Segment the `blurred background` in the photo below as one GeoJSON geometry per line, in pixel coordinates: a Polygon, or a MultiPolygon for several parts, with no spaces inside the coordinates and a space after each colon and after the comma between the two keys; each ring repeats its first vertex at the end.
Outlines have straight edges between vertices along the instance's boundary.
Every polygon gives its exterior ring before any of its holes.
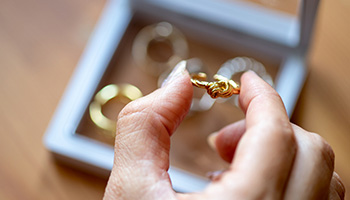
{"type": "MultiPolygon", "coordinates": [[[[88,1],[78,0],[71,1],[65,0],[58,1],[50,0],[0,0],[0,180],[0,199],[102,199],[107,179],[97,177],[71,168],[55,162],[50,153],[45,148],[42,142],[43,135],[78,61],[106,1],[102,0],[92,0],[88,1]]],[[[350,188],[350,134],[350,78],[350,37],[350,0],[321,0],[312,43],[310,50],[308,61],[309,74],[291,120],[295,123],[310,131],[318,133],[330,143],[336,153],[336,170],[342,178],[348,192],[350,188]]]]}

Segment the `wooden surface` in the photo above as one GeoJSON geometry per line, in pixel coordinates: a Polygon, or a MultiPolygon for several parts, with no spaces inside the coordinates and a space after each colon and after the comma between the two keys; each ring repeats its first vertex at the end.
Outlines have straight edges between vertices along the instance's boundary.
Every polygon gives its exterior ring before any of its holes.
{"type": "MultiPolygon", "coordinates": [[[[92,176],[56,163],[42,144],[42,137],[48,124],[97,20],[105,1],[101,0],[84,1],[80,0],[71,1],[67,0],[56,1],[52,0],[0,0],[0,180],[0,199],[101,199],[104,191],[106,180],[92,176]]],[[[310,73],[293,116],[292,121],[311,131],[319,133],[331,144],[336,154],[336,170],[341,176],[349,192],[350,189],[350,144],[350,91],[350,53],[350,0],[323,0],[320,7],[313,44],[310,49],[309,64],[310,73]]]]}

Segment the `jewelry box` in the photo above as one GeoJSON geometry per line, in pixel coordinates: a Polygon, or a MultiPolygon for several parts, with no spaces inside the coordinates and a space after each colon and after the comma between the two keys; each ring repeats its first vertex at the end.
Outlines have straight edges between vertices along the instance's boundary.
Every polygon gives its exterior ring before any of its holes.
{"type": "MultiPolygon", "coordinates": [[[[98,23],[90,39],[67,88],[60,102],[44,137],[44,143],[57,159],[77,168],[99,175],[108,176],[113,164],[113,139],[104,135],[91,118],[91,105],[98,94],[107,84],[131,84],[137,87],[145,95],[157,89],[160,76],[148,74],[145,70],[140,68],[132,51],[137,35],[145,27],[159,23],[167,23],[181,31],[185,38],[188,45],[188,56],[183,59],[200,58],[208,73],[214,73],[226,60],[239,56],[249,56],[264,64],[268,73],[273,77],[274,86],[281,96],[286,107],[289,116],[291,115],[307,74],[306,60],[319,0],[300,1],[296,0],[281,1],[273,0],[122,0],[108,0],[98,23]]],[[[206,137],[211,133],[226,125],[244,117],[242,113],[231,102],[223,102],[217,101],[210,109],[202,112],[192,111],[172,137],[170,176],[174,190],[181,192],[190,192],[202,190],[209,182],[205,175],[208,172],[223,169],[227,166],[206,143],[206,137]]],[[[123,105],[119,102],[114,105],[105,105],[109,108],[103,111],[116,120],[115,114],[123,105]]]]}

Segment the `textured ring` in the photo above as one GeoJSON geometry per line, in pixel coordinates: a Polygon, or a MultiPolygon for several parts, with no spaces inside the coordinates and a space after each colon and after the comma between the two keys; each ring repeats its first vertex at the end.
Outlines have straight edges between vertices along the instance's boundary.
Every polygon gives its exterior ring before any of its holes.
{"type": "Polygon", "coordinates": [[[197,87],[200,88],[206,89],[208,94],[214,99],[219,97],[224,98],[228,98],[232,96],[234,94],[239,94],[240,92],[240,87],[237,83],[230,79],[223,76],[217,74],[215,75],[214,76],[215,81],[209,82],[205,79],[207,79],[207,75],[204,73],[200,73],[196,74],[191,74],[191,79],[192,85],[197,87]]]}
{"type": "Polygon", "coordinates": [[[273,81],[270,75],[266,71],[265,67],[259,62],[251,58],[245,57],[238,57],[233,59],[229,60],[222,65],[218,71],[214,76],[215,81],[209,82],[206,79],[207,77],[205,73],[197,73],[192,75],[191,83],[195,86],[201,88],[206,89],[208,94],[213,98],[221,97],[224,98],[228,98],[235,94],[240,94],[240,87],[237,83],[232,80],[232,76],[238,73],[243,72],[250,70],[255,72],[264,80],[272,86],[273,86],[273,81]]]}

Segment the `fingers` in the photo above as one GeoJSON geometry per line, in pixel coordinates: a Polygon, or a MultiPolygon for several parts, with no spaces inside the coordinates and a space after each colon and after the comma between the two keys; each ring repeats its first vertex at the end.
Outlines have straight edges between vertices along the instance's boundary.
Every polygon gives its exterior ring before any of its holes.
{"type": "Polygon", "coordinates": [[[327,199],[329,188],[333,173],[334,167],[334,154],[332,149],[328,143],[321,137],[317,134],[308,132],[293,124],[293,127],[298,145],[298,149],[293,168],[285,194],[285,199],[327,199]]]}
{"type": "MultiPolygon", "coordinates": [[[[284,199],[344,199],[345,189],[338,175],[334,171],[334,154],[332,149],[326,141],[317,134],[308,132],[297,126],[292,123],[292,127],[295,135],[298,148],[291,174],[290,175],[284,196],[284,199]]],[[[232,158],[240,139],[245,131],[245,121],[243,120],[223,128],[219,132],[215,134],[215,144],[218,152],[224,160],[228,161],[232,158]]],[[[224,172],[215,175],[214,181],[219,179],[226,173],[224,172]]]]}
{"type": "MultiPolygon", "coordinates": [[[[297,126],[292,124],[298,146],[298,149],[286,190],[284,195],[284,199],[328,199],[344,199],[345,188],[338,174],[334,172],[334,154],[332,149],[326,141],[317,134],[308,132],[297,126]]],[[[244,119],[221,129],[215,136],[216,147],[218,152],[226,161],[233,158],[232,157],[238,142],[244,131],[244,119]]],[[[217,180],[226,172],[224,171],[221,173],[217,173],[212,180],[217,180]]]]}
{"type": "MultiPolygon", "coordinates": [[[[144,97],[130,103],[121,112],[118,118],[116,140],[116,159],[126,155],[128,156],[128,161],[138,160],[142,159],[151,160],[158,163],[167,163],[167,153],[169,149],[170,136],[180,123],[189,110],[192,98],[192,87],[189,80],[189,76],[185,70],[185,63],[177,65],[177,67],[167,80],[167,82],[163,87],[144,97]],[[165,152],[165,158],[162,157],[165,152]]],[[[167,169],[167,167],[162,168],[167,169]]]]}
{"type": "Polygon", "coordinates": [[[144,97],[132,102],[125,107],[119,115],[117,125],[117,131],[115,141],[115,158],[111,176],[106,189],[106,197],[111,196],[118,199],[140,199],[145,198],[153,199],[158,198],[162,199],[161,196],[154,197],[150,196],[129,196],[132,195],[144,195],[147,190],[147,195],[156,194],[161,195],[170,195],[163,199],[169,199],[173,193],[167,172],[169,165],[170,136],[177,127],[189,110],[192,98],[192,87],[189,76],[185,68],[186,63],[183,62],[178,64],[169,77],[163,87],[144,97]]]}
{"type": "Polygon", "coordinates": [[[218,132],[210,136],[209,140],[213,143],[218,153],[224,161],[231,162],[235,152],[237,146],[240,139],[244,133],[245,131],[245,120],[242,120],[235,123],[229,125],[223,128],[218,132]]]}
{"type": "Polygon", "coordinates": [[[230,170],[224,173],[221,179],[217,182],[211,185],[208,190],[222,188],[226,188],[226,191],[240,191],[239,195],[232,196],[238,199],[247,198],[257,198],[261,199],[266,198],[278,199],[282,197],[293,162],[297,146],[295,140],[293,130],[291,126],[282,101],[278,94],[266,83],[253,72],[248,72],[242,75],[241,81],[242,85],[240,97],[240,103],[243,110],[246,114],[246,131],[238,143],[233,161],[230,170]]]}
{"type": "Polygon", "coordinates": [[[336,172],[333,172],[333,174],[330,186],[329,191],[328,199],[331,200],[343,200],[345,197],[345,187],[342,182],[339,176],[336,172]]]}

